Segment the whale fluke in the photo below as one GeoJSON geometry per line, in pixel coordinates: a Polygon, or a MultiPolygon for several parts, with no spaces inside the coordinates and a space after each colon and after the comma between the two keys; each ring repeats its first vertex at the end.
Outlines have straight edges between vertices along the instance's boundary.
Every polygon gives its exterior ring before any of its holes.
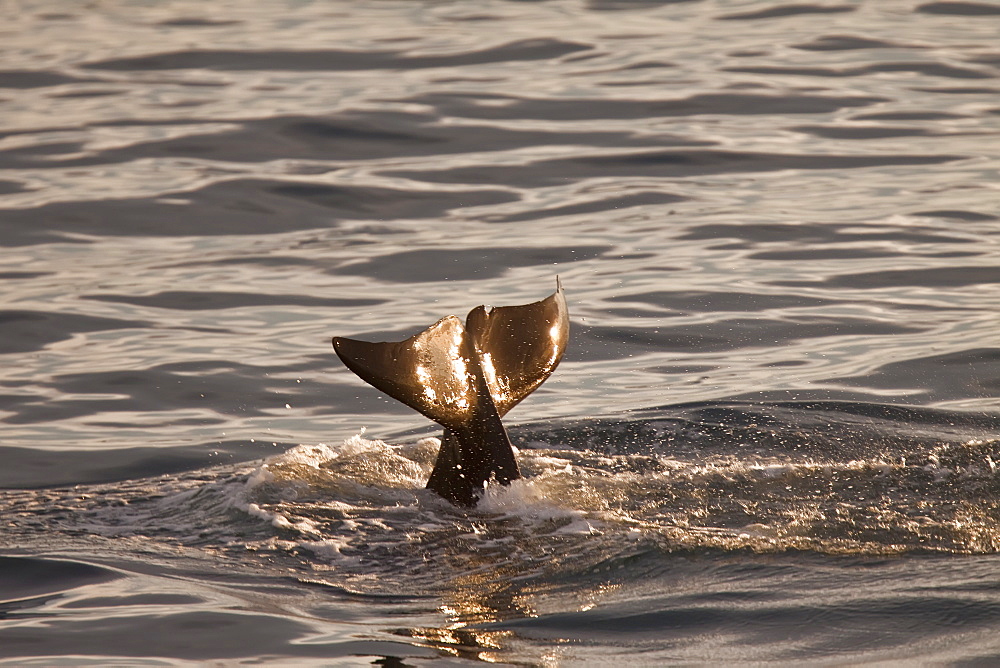
{"type": "Polygon", "coordinates": [[[548,378],[561,360],[568,338],[569,318],[561,283],[557,280],[557,291],[544,300],[526,305],[489,308],[478,306],[469,313],[464,324],[455,316],[445,317],[424,331],[404,341],[374,343],[334,336],[333,347],[346,366],[368,383],[445,427],[441,448],[427,487],[456,504],[474,506],[487,481],[494,480],[504,485],[521,476],[501,417],[548,378]]]}

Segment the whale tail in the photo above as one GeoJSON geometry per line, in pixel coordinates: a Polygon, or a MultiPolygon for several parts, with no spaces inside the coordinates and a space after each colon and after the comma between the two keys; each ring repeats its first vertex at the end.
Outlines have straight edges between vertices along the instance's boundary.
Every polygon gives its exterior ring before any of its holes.
{"type": "Polygon", "coordinates": [[[504,485],[520,477],[512,447],[500,418],[548,378],[561,360],[568,338],[569,318],[561,283],[557,280],[557,291],[542,301],[524,305],[492,308],[476,307],[468,315],[464,324],[457,316],[447,316],[424,331],[404,341],[374,343],[339,337],[333,338],[333,348],[346,366],[368,383],[442,425],[445,431],[439,455],[427,486],[453,503],[473,506],[487,481],[494,479],[504,485]]]}

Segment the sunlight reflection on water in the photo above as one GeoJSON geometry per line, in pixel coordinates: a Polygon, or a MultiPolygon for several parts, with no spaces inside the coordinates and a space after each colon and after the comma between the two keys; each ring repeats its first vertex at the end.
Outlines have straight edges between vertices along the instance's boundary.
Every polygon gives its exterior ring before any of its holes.
{"type": "Polygon", "coordinates": [[[659,662],[976,660],[996,656],[994,457],[1000,374],[996,327],[1000,293],[997,8],[982,2],[811,3],[558,1],[484,2],[103,3],[89,8],[22,1],[6,16],[0,83],[0,407],[4,436],[4,544],[21,551],[6,567],[25,576],[1,585],[0,660],[94,659],[348,661],[367,656],[540,662],[621,660],[623,646],[659,662]],[[525,304],[549,294],[555,274],[565,285],[573,327],[565,359],[554,376],[507,419],[538,479],[498,501],[516,510],[504,519],[458,516],[394,474],[393,462],[422,470],[431,455],[407,440],[434,431],[429,422],[371,390],[338,364],[329,337],[399,340],[478,304],[525,304]],[[249,461],[307,443],[340,443],[366,425],[372,437],[401,440],[341,461],[344,470],[298,469],[250,514],[234,499],[249,461]],[[187,651],[152,642],[162,612],[175,632],[235,623],[225,642],[201,633],[187,651]],[[863,559],[856,554],[949,551],[951,558],[863,559]],[[605,513],[605,539],[585,533],[586,513],[605,513]],[[25,603],[18,582],[56,581],[25,603]],[[189,565],[179,600],[173,559],[189,565]],[[297,520],[292,529],[269,522],[272,511],[297,520]],[[22,626],[39,609],[52,628],[22,626]],[[79,564],[48,563],[53,553],[73,554],[79,564]],[[318,535],[295,536],[294,526],[320,526],[318,535]],[[113,616],[122,631],[93,634],[113,616]],[[927,594],[914,604],[915,576],[927,594]]]}

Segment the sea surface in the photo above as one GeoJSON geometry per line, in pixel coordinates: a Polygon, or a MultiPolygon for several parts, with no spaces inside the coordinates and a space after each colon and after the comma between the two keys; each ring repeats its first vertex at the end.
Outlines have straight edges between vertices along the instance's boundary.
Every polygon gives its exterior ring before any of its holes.
{"type": "Polygon", "coordinates": [[[429,665],[997,665],[1000,655],[1000,5],[991,0],[706,0],[79,2],[0,1],[0,664],[18,666],[429,665]],[[424,489],[441,429],[357,379],[331,351],[331,336],[399,341],[449,314],[543,299],[560,277],[573,321],[568,352],[553,377],[506,418],[526,479],[492,488],[472,511],[458,510],[424,489]]]}

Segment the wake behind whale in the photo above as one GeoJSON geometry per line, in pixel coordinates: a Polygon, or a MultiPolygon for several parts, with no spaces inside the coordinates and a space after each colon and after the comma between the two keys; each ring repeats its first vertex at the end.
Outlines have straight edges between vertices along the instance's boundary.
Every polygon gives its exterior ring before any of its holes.
{"type": "Polygon", "coordinates": [[[479,306],[470,311],[464,324],[456,315],[447,316],[420,333],[404,341],[374,343],[334,336],[333,347],[345,365],[370,384],[445,427],[440,450],[427,487],[457,505],[474,506],[489,480],[507,484],[521,477],[514,453],[501,417],[549,378],[564,354],[569,332],[568,310],[560,281],[555,292],[544,300],[524,305],[490,308],[479,306]]]}

